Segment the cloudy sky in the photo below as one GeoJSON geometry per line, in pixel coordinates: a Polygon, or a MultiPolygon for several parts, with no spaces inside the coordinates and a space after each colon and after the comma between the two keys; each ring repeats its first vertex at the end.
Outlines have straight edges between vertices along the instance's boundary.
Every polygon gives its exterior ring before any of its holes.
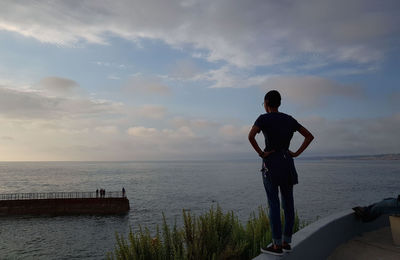
{"type": "MultiPolygon", "coordinates": [[[[278,88],[283,98],[281,111],[292,115],[315,135],[316,139],[304,156],[391,153],[400,152],[400,11],[400,1],[339,0],[329,1],[314,0],[300,1],[181,0],[111,1],[6,1],[0,1],[0,160],[164,160],[257,158],[247,140],[247,133],[257,117],[264,112],[261,105],[265,91],[278,88]]],[[[292,149],[299,145],[298,133],[292,143],[292,149]]]]}

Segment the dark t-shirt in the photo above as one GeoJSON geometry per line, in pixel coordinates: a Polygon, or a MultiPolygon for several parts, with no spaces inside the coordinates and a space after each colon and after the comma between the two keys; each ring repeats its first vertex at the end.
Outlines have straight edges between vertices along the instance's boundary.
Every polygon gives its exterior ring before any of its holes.
{"type": "Polygon", "coordinates": [[[292,117],[286,114],[278,112],[264,114],[259,116],[254,125],[260,128],[264,135],[265,139],[265,151],[270,151],[274,150],[275,152],[263,159],[263,169],[265,176],[273,182],[279,185],[293,185],[298,183],[298,178],[293,159],[288,152],[289,146],[294,132],[299,130],[302,126],[292,117]]]}
{"type": "Polygon", "coordinates": [[[292,117],[284,113],[278,112],[271,113],[267,113],[259,116],[255,122],[254,125],[260,128],[265,138],[265,151],[276,150],[274,151],[283,150],[288,150],[294,132],[299,130],[302,126],[292,117]]]}

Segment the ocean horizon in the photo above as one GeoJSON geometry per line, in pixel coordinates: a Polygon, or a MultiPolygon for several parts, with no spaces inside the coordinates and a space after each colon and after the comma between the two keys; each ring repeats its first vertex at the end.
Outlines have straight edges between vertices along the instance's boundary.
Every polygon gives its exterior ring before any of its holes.
{"type": "MultiPolygon", "coordinates": [[[[170,223],[176,221],[180,226],[182,210],[189,210],[196,216],[219,204],[224,211],[233,211],[244,224],[252,212],[256,212],[259,206],[266,206],[267,201],[259,170],[261,165],[260,160],[242,160],[238,161],[159,161],[125,162],[0,162],[0,193],[48,192],[65,191],[94,191],[101,188],[111,191],[118,191],[125,187],[131,210],[126,216],[74,216],[40,217],[34,216],[0,217],[0,239],[7,242],[0,244],[0,255],[6,258],[15,258],[76,259],[80,258],[95,259],[104,258],[107,252],[113,250],[115,243],[115,232],[126,235],[131,227],[136,231],[140,226],[147,227],[154,233],[156,225],[161,223],[163,212],[170,223]]],[[[397,183],[400,170],[400,161],[372,160],[295,160],[299,176],[299,184],[294,187],[295,206],[301,221],[310,222],[357,205],[367,205],[387,197],[394,197],[399,192],[397,183]]]]}
{"type": "MultiPolygon", "coordinates": [[[[0,163],[15,162],[33,162],[31,163],[40,162],[95,162],[99,163],[118,162],[124,163],[125,162],[202,162],[225,161],[259,161],[259,158],[252,156],[251,158],[241,157],[236,158],[232,159],[186,159],[178,160],[180,159],[142,160],[28,160],[0,161],[0,163]]],[[[296,158],[296,160],[331,160],[329,159],[338,160],[363,160],[367,159],[384,160],[400,160],[400,153],[381,153],[379,154],[362,154],[340,155],[303,155],[300,157],[296,158]]]]}

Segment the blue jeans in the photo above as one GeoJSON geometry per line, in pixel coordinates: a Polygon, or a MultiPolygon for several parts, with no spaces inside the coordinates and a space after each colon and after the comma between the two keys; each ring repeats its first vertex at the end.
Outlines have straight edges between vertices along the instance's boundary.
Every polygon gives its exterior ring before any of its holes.
{"type": "Polygon", "coordinates": [[[400,214],[400,203],[399,199],[393,198],[387,198],[377,203],[375,203],[367,207],[364,207],[364,209],[367,215],[366,216],[367,221],[371,221],[379,217],[380,215],[385,214],[400,214]]]}
{"type": "Polygon", "coordinates": [[[263,170],[262,173],[263,181],[264,185],[267,195],[269,210],[269,220],[272,233],[272,240],[274,244],[278,245],[282,245],[282,231],[280,211],[279,188],[280,190],[282,203],[282,207],[284,211],[284,223],[283,242],[290,243],[293,231],[294,223],[294,208],[293,189],[293,185],[290,184],[286,185],[278,185],[272,182],[270,174],[268,174],[268,171],[263,170]]]}

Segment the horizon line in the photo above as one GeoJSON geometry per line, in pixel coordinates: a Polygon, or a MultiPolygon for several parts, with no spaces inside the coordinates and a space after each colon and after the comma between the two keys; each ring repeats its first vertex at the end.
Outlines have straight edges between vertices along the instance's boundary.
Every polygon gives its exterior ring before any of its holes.
{"type": "MultiPolygon", "coordinates": [[[[195,162],[216,161],[214,162],[223,161],[235,161],[239,160],[248,161],[255,161],[260,159],[258,158],[247,158],[243,158],[221,159],[172,159],[150,160],[16,160],[0,161],[0,163],[15,162],[98,162],[156,162],[195,162]]],[[[306,160],[319,159],[340,158],[344,159],[347,158],[368,157],[372,157],[395,156],[399,156],[400,158],[400,153],[382,153],[380,154],[366,154],[344,155],[306,155],[295,159],[298,160],[306,160]]]]}

